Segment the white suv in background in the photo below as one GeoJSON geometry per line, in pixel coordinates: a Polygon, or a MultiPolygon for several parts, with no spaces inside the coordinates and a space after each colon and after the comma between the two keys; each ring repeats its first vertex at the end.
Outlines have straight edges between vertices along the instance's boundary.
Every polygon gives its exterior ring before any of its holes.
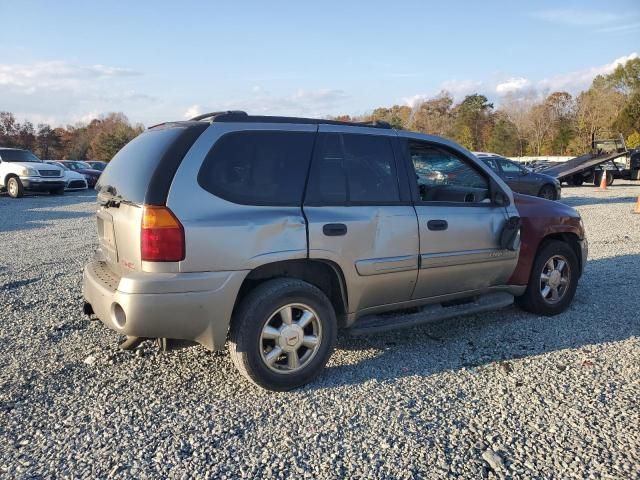
{"type": "Polygon", "coordinates": [[[60,167],[50,165],[42,161],[32,153],[26,150],[10,148],[0,148],[0,190],[7,190],[9,195],[13,198],[21,197],[25,191],[32,191],[47,192],[57,195],[63,194],[66,186],[63,171],[60,167]]]}

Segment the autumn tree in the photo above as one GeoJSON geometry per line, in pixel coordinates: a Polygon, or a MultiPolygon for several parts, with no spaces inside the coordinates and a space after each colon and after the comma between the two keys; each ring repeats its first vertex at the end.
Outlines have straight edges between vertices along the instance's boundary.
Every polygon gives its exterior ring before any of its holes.
{"type": "Polygon", "coordinates": [[[408,129],[415,131],[442,136],[451,136],[453,131],[454,119],[452,108],[454,100],[448,92],[442,91],[438,96],[418,103],[414,106],[408,123],[408,129]]]}

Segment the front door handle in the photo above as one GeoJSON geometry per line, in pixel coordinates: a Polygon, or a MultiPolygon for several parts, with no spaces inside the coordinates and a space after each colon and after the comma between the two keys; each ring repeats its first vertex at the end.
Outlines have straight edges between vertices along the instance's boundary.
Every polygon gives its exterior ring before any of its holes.
{"type": "Polygon", "coordinates": [[[323,231],[324,235],[329,236],[344,236],[347,232],[347,225],[340,223],[332,223],[323,225],[323,231]]]}
{"type": "Polygon", "coordinates": [[[445,220],[431,220],[427,222],[427,226],[429,230],[436,231],[442,231],[447,229],[448,227],[448,222],[445,220]]]}

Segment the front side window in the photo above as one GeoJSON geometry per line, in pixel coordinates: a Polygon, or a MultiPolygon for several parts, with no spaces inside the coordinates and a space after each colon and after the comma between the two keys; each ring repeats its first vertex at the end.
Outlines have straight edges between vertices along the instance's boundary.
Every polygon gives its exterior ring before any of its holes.
{"type": "Polygon", "coordinates": [[[504,173],[512,174],[518,174],[523,173],[523,169],[518,165],[514,163],[504,159],[499,159],[500,165],[504,173]]]}
{"type": "Polygon", "coordinates": [[[341,205],[348,204],[388,204],[400,201],[399,190],[394,155],[389,137],[383,136],[355,134],[325,133],[318,135],[309,181],[306,203],[311,204],[341,205]]]}
{"type": "Polygon", "coordinates": [[[481,160],[494,171],[498,173],[499,171],[495,158],[486,157],[482,158],[481,156],[481,160]]]}
{"type": "Polygon", "coordinates": [[[235,203],[255,205],[294,206],[301,205],[305,182],[313,147],[315,133],[305,132],[261,131],[243,131],[227,134],[220,138],[207,155],[198,174],[198,182],[202,188],[217,196],[235,203]]]}
{"type": "Polygon", "coordinates": [[[415,171],[420,201],[439,202],[485,203],[490,202],[489,185],[487,178],[471,165],[469,161],[445,150],[422,142],[410,142],[409,149],[411,158],[415,171]]]}

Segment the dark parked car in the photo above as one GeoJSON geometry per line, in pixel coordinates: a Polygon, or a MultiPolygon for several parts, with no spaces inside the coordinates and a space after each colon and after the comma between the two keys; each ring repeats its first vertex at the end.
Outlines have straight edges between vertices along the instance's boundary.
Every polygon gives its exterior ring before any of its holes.
{"type": "Polygon", "coordinates": [[[101,161],[88,161],[84,163],[86,163],[93,169],[103,172],[107,165],[107,162],[101,161]]]}
{"type": "Polygon", "coordinates": [[[102,172],[99,170],[92,168],[87,162],[75,160],[62,160],[57,162],[61,164],[61,165],[71,170],[75,171],[84,175],[90,188],[93,188],[97,182],[102,172]]]}
{"type": "Polygon", "coordinates": [[[549,175],[533,171],[510,160],[494,153],[473,152],[477,157],[493,170],[500,175],[513,191],[520,193],[539,197],[551,200],[558,200],[561,196],[561,187],[559,181],[555,178],[549,175]]]}

